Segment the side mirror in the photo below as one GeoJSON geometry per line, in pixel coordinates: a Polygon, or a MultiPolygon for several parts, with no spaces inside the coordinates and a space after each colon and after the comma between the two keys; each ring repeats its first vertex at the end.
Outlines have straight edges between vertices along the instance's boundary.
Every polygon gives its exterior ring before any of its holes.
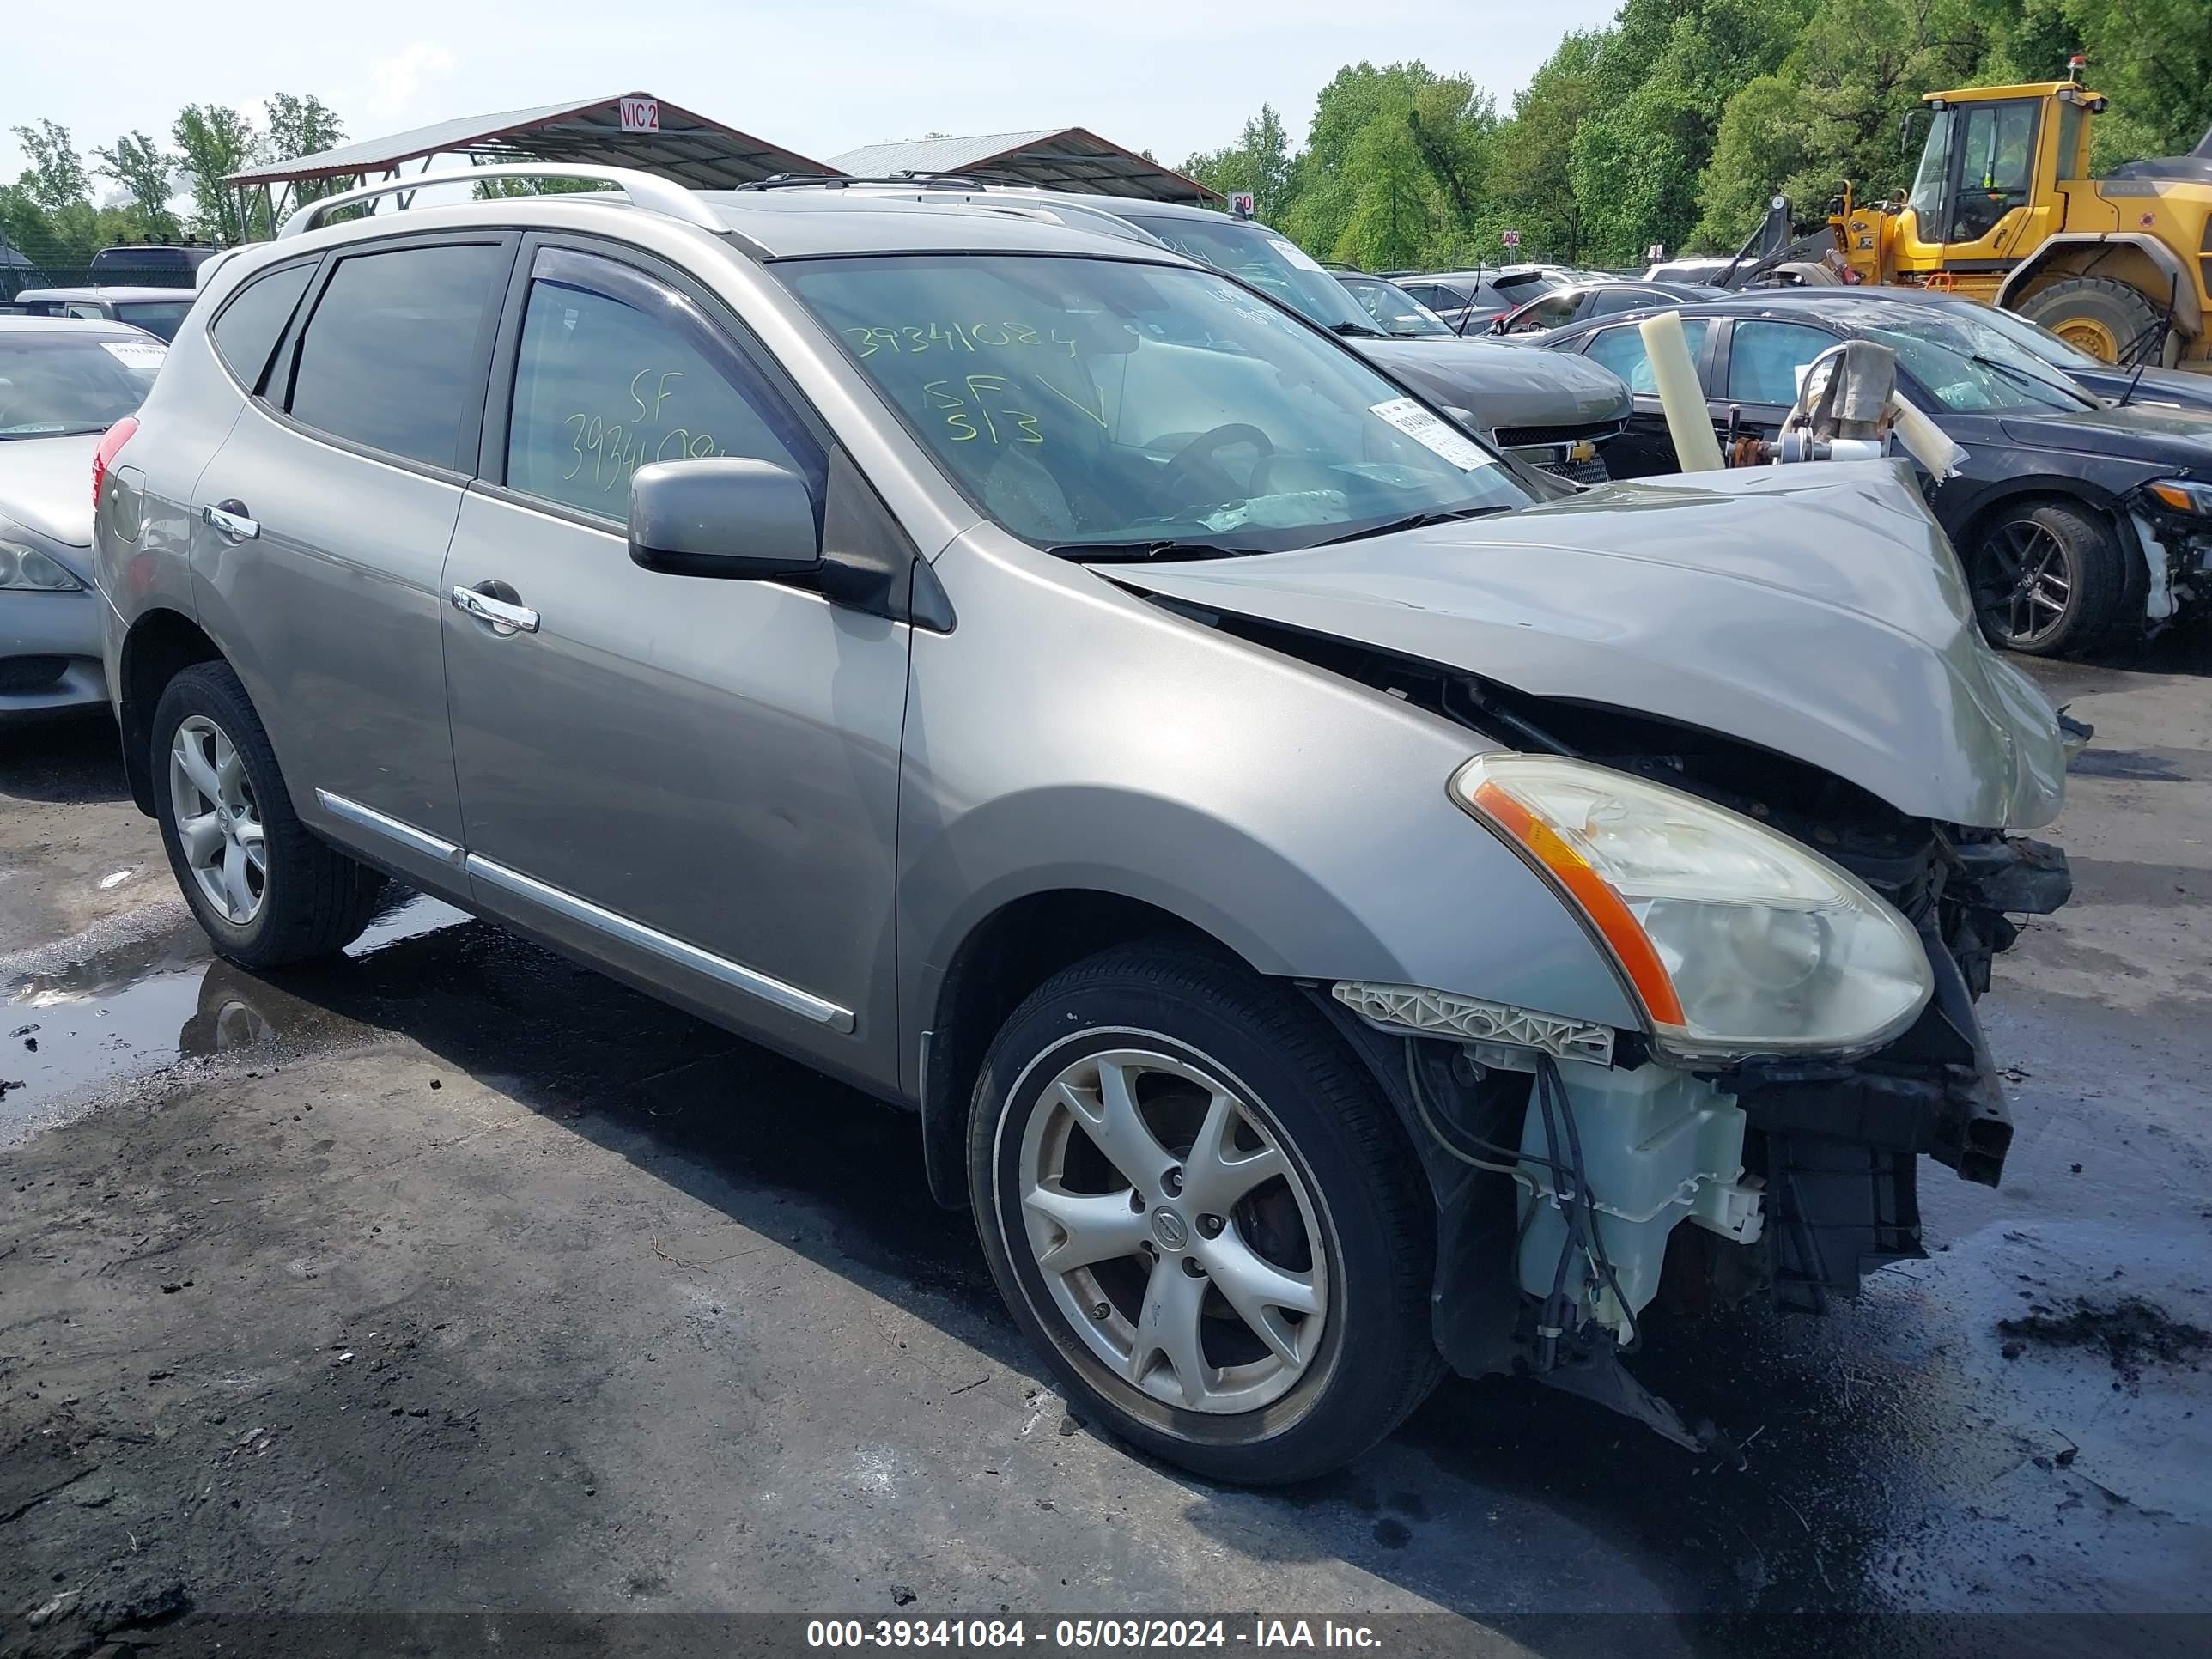
{"type": "Polygon", "coordinates": [[[738,580],[758,579],[816,570],[821,561],[821,540],[809,486],[788,469],[757,459],[718,457],[653,463],[638,468],[631,481],[629,530],[629,556],[641,567],[665,574],[738,580]]]}

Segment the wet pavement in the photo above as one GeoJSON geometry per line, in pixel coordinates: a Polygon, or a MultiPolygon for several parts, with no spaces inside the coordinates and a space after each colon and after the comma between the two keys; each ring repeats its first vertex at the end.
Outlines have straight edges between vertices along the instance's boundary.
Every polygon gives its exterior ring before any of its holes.
{"type": "MultiPolygon", "coordinates": [[[[2076,902],[2023,938],[1983,1007],[2020,1130],[2002,1189],[1990,1193],[1924,1164],[1921,1197],[1931,1257],[1885,1272],[1826,1320],[1760,1316],[1653,1323],[1638,1375],[1742,1447],[1744,1468],[1692,1456],[1594,1407],[1509,1380],[1448,1383],[1400,1434],[1342,1476],[1285,1493],[1217,1492],[1089,1439],[1060,1442],[1034,1502],[947,1524],[961,1553],[1001,1562],[994,1591],[919,1540],[943,1610],[991,1607],[1112,1567],[1109,1610],[1155,1610],[1210,1588],[1268,1606],[1379,1605],[1447,1610],[1534,1651],[1774,1651],[1778,1616],[1816,1613],[1840,1651],[2201,1652],[2212,1587],[2212,690],[2198,656],[2169,651],[2126,665],[2036,670],[2100,735],[2076,766],[2057,839],[2075,857],[2076,902]],[[1091,1531],[1056,1540],[1037,1514],[1097,1508],[1091,1531]],[[1113,1508],[1149,1541],[1125,1551],[1113,1508]]],[[[808,1375],[832,1322],[842,1328],[815,1405],[779,1399],[775,1444],[877,1443],[926,1490],[897,1501],[957,1516],[960,1485],[1039,1454],[1028,1430],[895,1424],[897,1365],[974,1366],[1017,1425],[1060,1419],[1000,1307],[965,1220],[930,1205],[912,1120],[431,900],[402,896],[341,963],[264,978],[219,962],[159,882],[81,933],[0,955],[0,1163],[26,1229],[0,1232],[0,1289],[76,1255],[28,1218],[37,1194],[117,1183],[131,1143],[192,1111],[227,1143],[265,1121],[282,1156],[296,1154],[304,1094],[334,1113],[369,1095],[421,1114],[430,1163],[410,1158],[397,1119],[345,1179],[374,1182],[394,1159],[432,1182],[452,1114],[507,1135],[519,1238],[564,1196],[532,1197],[524,1150],[653,1224],[651,1267],[703,1292],[768,1239],[793,1259],[780,1294],[847,1316],[755,1337],[732,1376],[808,1375]]],[[[796,1605],[877,1608],[884,1586],[859,1563],[863,1526],[823,1498],[796,1605]]],[[[33,1432],[56,1389],[21,1325],[0,1312],[0,1431],[33,1432]]],[[[562,1363],[605,1381],[621,1321],[561,1281],[562,1363]]],[[[743,1486],[777,1457],[709,1438],[678,1455],[743,1486]]],[[[270,1570],[276,1605],[329,1605],[352,1588],[270,1570]]],[[[449,1605],[532,1606],[526,1575],[450,1593],[449,1605]]],[[[435,1231],[394,1176],[371,1226],[435,1231]]],[[[10,1547],[58,1580],[23,1533],[52,1507],[0,1524],[0,1586],[10,1547]]],[[[343,1139],[318,1140],[299,1202],[322,1202],[343,1139]]],[[[695,1607],[734,1581],[653,1570],[695,1607]]],[[[547,1241],[486,1237],[488,1261],[541,1260],[547,1241]]],[[[204,1135],[146,1154],[172,1188],[204,1135]]],[[[624,1443],[642,1468],[671,1453],[647,1418],[624,1443]]],[[[263,1179],[236,1201],[281,1209],[293,1187],[263,1179]]],[[[254,1606],[255,1566],[242,1577],[206,1605],[254,1606]]],[[[0,830],[0,864],[27,870],[40,856],[0,830]]],[[[629,1537],[674,1522],[624,1510],[629,1537]]],[[[0,1605],[0,1652],[26,1634],[0,1605]]],[[[115,797],[91,759],[87,791],[115,797]]],[[[890,1499],[864,1472],[861,1504],[890,1499]]]]}

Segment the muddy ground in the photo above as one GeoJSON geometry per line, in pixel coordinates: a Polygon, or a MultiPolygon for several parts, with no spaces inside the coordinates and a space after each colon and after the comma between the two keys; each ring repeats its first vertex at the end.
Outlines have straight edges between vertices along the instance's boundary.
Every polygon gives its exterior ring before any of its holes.
{"type": "MultiPolygon", "coordinates": [[[[603,1616],[533,1650],[619,1651],[651,1627],[629,1612],[1133,1613],[1229,1609],[1419,1614],[1402,1645],[1452,1651],[1735,1654],[1832,1638],[1854,1652],[2203,1652],[2212,1618],[2212,690],[2202,650],[2172,647],[2134,665],[2037,671],[2098,732],[2055,836],[2073,854],[2076,903],[2029,931],[1984,1007],[2021,1130],[2001,1191],[1923,1176],[1930,1260],[1890,1270],[1829,1320],[1739,1317],[1656,1331],[1640,1373],[1747,1448],[1747,1468],[1694,1457],[1590,1405],[1508,1381],[1448,1384],[1404,1431],[1346,1474],[1313,1488],[1259,1494],[1207,1487],[1105,1443],[1067,1416],[1000,1311],[965,1221],[928,1203],[913,1121],[428,900],[400,905],[337,968],[263,979],[210,960],[98,725],[0,738],[0,1653],[308,1651],[294,1614],[554,1612],[603,1616]]],[[[486,1646],[489,1626],[450,1626],[455,1646],[486,1646]]]]}

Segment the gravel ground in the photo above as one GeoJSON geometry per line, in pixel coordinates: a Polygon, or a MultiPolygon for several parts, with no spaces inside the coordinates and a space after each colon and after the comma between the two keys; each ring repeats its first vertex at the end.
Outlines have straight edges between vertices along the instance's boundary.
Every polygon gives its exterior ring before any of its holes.
{"type": "MultiPolygon", "coordinates": [[[[626,1613],[1168,1614],[1184,1611],[1407,1615],[1397,1651],[1728,1654],[1769,1650],[1808,1612],[1857,1651],[2200,1652],[2212,1630],[2212,1392],[2202,1345],[2212,1319],[2212,665],[2185,642],[2128,665],[2037,670],[2098,731],[2056,832],[2076,869],[2075,904],[2029,930],[1984,1008],[2021,1130],[1999,1192],[1923,1175],[1930,1260],[1891,1270],[1829,1321],[1737,1317],[1656,1332],[1640,1373],[1747,1446],[1747,1469],[1697,1459],[1587,1404],[1508,1381],[1448,1384],[1401,1433],[1341,1477],[1265,1495],[1210,1488],[1097,1439],[1051,1394],[999,1307],[965,1221],[928,1203],[913,1121],[426,899],[401,903],[337,966],[264,979],[210,960],[97,724],[0,738],[0,1653],[301,1651],[300,1614],[584,1613],[597,1623],[539,1629],[541,1651],[625,1651],[649,1626],[626,1613]]],[[[453,1626],[457,1647],[488,1645],[489,1626],[453,1626]]]]}

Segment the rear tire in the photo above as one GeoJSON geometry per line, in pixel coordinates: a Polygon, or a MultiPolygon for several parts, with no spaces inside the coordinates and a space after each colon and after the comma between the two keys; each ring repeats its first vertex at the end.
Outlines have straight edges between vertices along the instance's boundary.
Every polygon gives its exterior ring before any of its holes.
{"type": "MultiPolygon", "coordinates": [[[[2164,313],[2148,296],[2124,283],[2106,277],[2072,276],[2060,279],[2034,292],[2017,308],[2020,313],[2103,362],[2131,366],[2142,360],[2164,313]]],[[[2170,328],[2165,331],[2169,347],[2177,337],[2170,328]]]]}
{"type": "Polygon", "coordinates": [[[2110,520],[2077,503],[2045,498],[2005,504],[1979,528],[1967,570],[1977,613],[1986,637],[1996,646],[2039,656],[2070,656],[2094,649],[2127,622],[2130,553],[2110,520]]]}
{"type": "Polygon", "coordinates": [[[155,711],[149,757],[160,831],[179,888],[219,954],[251,969],[266,969],[334,955],[356,939],[372,919],[386,884],[384,876],[344,856],[307,830],[294,811],[265,732],[240,682],[227,664],[214,660],[188,666],[167,684],[155,711]]]}
{"type": "Polygon", "coordinates": [[[969,1120],[969,1187],[985,1253],[1007,1306],[1060,1381],[1074,1413],[1142,1450],[1208,1478],[1249,1485],[1297,1481],[1340,1468],[1389,1433],[1426,1396],[1440,1374],[1427,1306],[1434,1262],[1433,1202],[1394,1115],[1334,1031],[1291,994],[1236,965],[1184,947],[1156,943],[1118,948],[1068,969],[1041,987],[1012,1016],[986,1055],[969,1120]]]}

